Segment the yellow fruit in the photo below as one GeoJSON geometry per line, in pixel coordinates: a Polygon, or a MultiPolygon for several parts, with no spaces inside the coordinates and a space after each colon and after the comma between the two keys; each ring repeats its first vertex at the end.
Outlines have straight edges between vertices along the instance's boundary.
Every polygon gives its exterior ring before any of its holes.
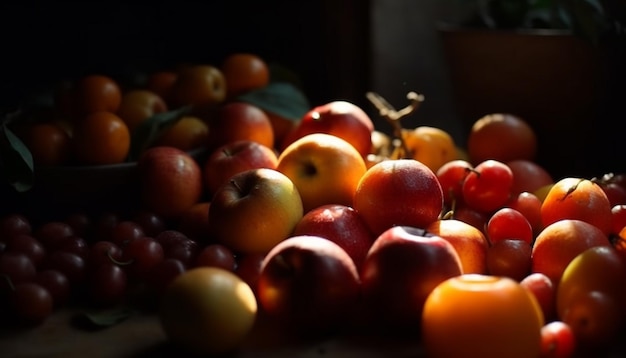
{"type": "Polygon", "coordinates": [[[246,337],[252,328],[257,314],[257,303],[253,292],[249,285],[232,272],[217,267],[198,267],[185,272],[172,281],[163,295],[159,312],[159,317],[163,330],[170,341],[191,352],[202,355],[221,354],[229,352],[237,348],[246,337]]]}
{"type": "Polygon", "coordinates": [[[423,126],[419,126],[412,130],[403,129],[402,134],[404,140],[412,158],[421,162],[427,166],[434,172],[435,172],[444,164],[457,158],[458,149],[450,134],[443,130],[435,127],[423,126]]]}

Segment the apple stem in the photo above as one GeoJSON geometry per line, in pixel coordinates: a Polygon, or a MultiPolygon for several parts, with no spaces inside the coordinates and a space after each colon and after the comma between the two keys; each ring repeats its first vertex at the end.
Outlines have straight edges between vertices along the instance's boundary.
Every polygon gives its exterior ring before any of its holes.
{"type": "Polygon", "coordinates": [[[411,153],[406,143],[402,134],[402,130],[401,119],[416,111],[424,100],[424,96],[412,91],[407,94],[407,98],[410,102],[408,105],[398,111],[381,96],[374,92],[367,92],[366,96],[374,106],[378,109],[379,113],[392,127],[394,137],[399,140],[404,157],[411,157],[411,153]]]}
{"type": "Polygon", "coordinates": [[[235,180],[231,180],[230,183],[241,193],[243,193],[243,189],[241,187],[235,180]]]}

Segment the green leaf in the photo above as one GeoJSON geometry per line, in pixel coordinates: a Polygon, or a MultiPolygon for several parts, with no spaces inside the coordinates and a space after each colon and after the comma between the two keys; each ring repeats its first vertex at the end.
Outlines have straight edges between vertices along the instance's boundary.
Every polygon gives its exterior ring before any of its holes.
{"type": "Polygon", "coordinates": [[[82,319],[93,328],[103,328],[115,325],[122,322],[132,316],[135,312],[134,310],[128,307],[117,307],[112,309],[93,311],[86,311],[79,314],[82,319]]]}
{"type": "Polygon", "coordinates": [[[302,91],[292,83],[276,81],[271,83],[263,88],[249,92],[238,97],[239,100],[252,104],[268,112],[273,113],[282,117],[296,121],[300,119],[306,112],[310,110],[310,105],[308,100],[302,91]]]}
{"type": "Polygon", "coordinates": [[[191,113],[192,107],[190,106],[186,106],[175,110],[160,113],[156,114],[142,122],[140,126],[133,132],[131,140],[131,147],[129,155],[129,161],[137,160],[143,151],[148,148],[163,131],[173,125],[182,117],[191,113]]]}
{"type": "Polygon", "coordinates": [[[12,119],[5,119],[0,126],[0,161],[6,179],[13,187],[17,192],[25,192],[31,189],[34,183],[34,165],[32,155],[30,151],[27,147],[11,130],[6,124],[12,119]]]}

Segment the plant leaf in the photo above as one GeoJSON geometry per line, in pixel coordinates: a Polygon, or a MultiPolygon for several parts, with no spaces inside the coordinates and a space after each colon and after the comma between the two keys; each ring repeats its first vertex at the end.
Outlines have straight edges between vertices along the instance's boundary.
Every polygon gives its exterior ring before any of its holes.
{"type": "Polygon", "coordinates": [[[239,100],[255,105],[264,110],[288,119],[296,121],[300,119],[310,108],[309,101],[300,89],[291,83],[278,81],[272,82],[263,88],[248,92],[238,97],[239,100]]]}
{"type": "Polygon", "coordinates": [[[131,142],[131,147],[129,155],[129,161],[133,161],[137,159],[145,149],[149,147],[160,134],[175,123],[181,118],[191,112],[192,108],[191,106],[185,106],[178,109],[156,114],[142,122],[140,126],[136,128],[132,135],[131,142]]]}
{"type": "Polygon", "coordinates": [[[0,161],[6,179],[13,188],[19,192],[25,192],[31,189],[34,183],[34,165],[32,155],[30,151],[27,147],[11,130],[7,125],[8,120],[4,120],[0,127],[0,161]]]}
{"type": "Polygon", "coordinates": [[[132,316],[135,312],[134,310],[128,307],[119,307],[105,310],[93,311],[86,311],[79,314],[91,327],[99,328],[103,328],[115,325],[127,319],[132,316]]]}

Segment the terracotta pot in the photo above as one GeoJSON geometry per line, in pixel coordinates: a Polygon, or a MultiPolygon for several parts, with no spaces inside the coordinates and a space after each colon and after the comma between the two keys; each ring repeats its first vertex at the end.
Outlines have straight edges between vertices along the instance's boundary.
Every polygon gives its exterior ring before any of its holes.
{"type": "Polygon", "coordinates": [[[611,167],[611,163],[598,157],[606,154],[609,149],[605,135],[612,130],[609,124],[616,121],[610,119],[607,110],[610,78],[612,69],[607,62],[606,52],[594,45],[565,31],[555,30],[499,31],[471,29],[442,25],[439,31],[451,81],[456,109],[467,132],[474,121],[486,114],[498,112],[506,112],[519,115],[529,122],[536,131],[539,141],[539,152],[537,160],[556,176],[597,175],[611,167]]]}

